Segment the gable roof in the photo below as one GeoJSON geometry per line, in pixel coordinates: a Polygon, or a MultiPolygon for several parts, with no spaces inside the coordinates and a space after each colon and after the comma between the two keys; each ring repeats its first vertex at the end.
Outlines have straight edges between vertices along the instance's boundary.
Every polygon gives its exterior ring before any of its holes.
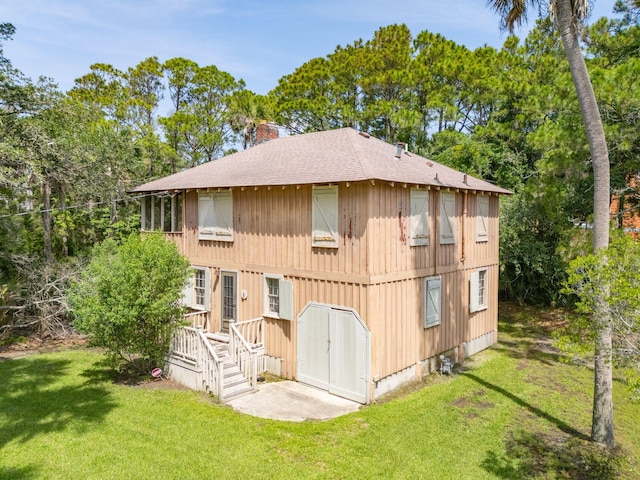
{"type": "Polygon", "coordinates": [[[424,185],[509,194],[510,191],[406,151],[396,158],[397,147],[350,128],[333,130],[274,139],[245,150],[136,187],[133,192],[142,192],[191,189],[297,185],[363,181],[374,180],[403,183],[414,185],[424,185]]]}

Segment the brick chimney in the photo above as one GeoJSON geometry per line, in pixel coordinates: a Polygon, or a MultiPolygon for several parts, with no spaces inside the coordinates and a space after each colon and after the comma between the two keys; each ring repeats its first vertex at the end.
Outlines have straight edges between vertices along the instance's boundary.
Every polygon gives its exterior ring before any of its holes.
{"type": "Polygon", "coordinates": [[[256,129],[256,145],[260,144],[279,137],[278,127],[274,124],[267,123],[266,121],[261,121],[258,125],[256,129]]]}

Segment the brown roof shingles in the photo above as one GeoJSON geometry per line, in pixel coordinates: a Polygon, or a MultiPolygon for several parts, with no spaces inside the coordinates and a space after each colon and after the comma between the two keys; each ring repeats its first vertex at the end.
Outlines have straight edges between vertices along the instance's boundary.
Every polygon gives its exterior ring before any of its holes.
{"type": "Polygon", "coordinates": [[[507,194],[512,192],[471,176],[466,176],[462,173],[409,152],[404,152],[399,159],[395,158],[397,147],[349,128],[334,130],[274,139],[251,148],[193,168],[136,187],[133,191],[138,192],[191,189],[316,184],[374,180],[475,190],[507,194]]]}

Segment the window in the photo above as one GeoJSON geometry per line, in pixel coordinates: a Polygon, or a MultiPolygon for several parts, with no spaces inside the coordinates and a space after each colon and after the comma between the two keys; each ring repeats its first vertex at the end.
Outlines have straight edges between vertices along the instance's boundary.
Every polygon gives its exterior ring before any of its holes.
{"type": "Polygon", "coordinates": [[[291,281],[286,281],[282,275],[273,275],[265,274],[263,283],[264,287],[264,296],[263,315],[266,317],[289,320],[293,320],[294,316],[293,311],[293,285],[291,281]]]}
{"type": "Polygon", "coordinates": [[[279,312],[279,280],[275,278],[267,278],[267,289],[268,305],[267,310],[268,312],[278,314],[279,312]]]}
{"type": "Polygon", "coordinates": [[[181,232],[183,227],[182,222],[182,193],[177,193],[172,195],[167,195],[160,197],[153,195],[145,197],[141,199],[141,226],[143,231],[150,231],[181,232]]]}
{"type": "Polygon", "coordinates": [[[428,328],[434,326],[439,325],[441,322],[440,310],[441,306],[441,278],[439,277],[432,277],[425,279],[425,301],[424,324],[424,328],[428,328]]]}
{"type": "Polygon", "coordinates": [[[193,275],[189,280],[183,291],[183,301],[184,305],[192,309],[206,311],[210,311],[211,307],[211,281],[210,270],[206,267],[199,267],[193,267],[194,271],[193,275]]]}
{"type": "Polygon", "coordinates": [[[429,198],[427,190],[411,189],[410,194],[410,245],[412,246],[429,245],[428,220],[428,212],[429,198]]]}
{"type": "Polygon", "coordinates": [[[195,274],[194,291],[194,297],[196,305],[205,305],[206,279],[205,270],[196,270],[195,274]]]}
{"type": "Polygon", "coordinates": [[[199,239],[204,240],[211,240],[233,242],[233,202],[232,193],[229,189],[225,191],[206,193],[202,193],[198,195],[198,221],[199,239]]]}
{"type": "Polygon", "coordinates": [[[488,241],[489,201],[489,197],[484,195],[480,195],[477,197],[476,220],[476,242],[484,242],[488,241]]]}
{"type": "Polygon", "coordinates": [[[439,234],[440,240],[440,244],[455,244],[455,194],[450,192],[440,192],[439,224],[440,230],[439,234]]]}
{"type": "Polygon", "coordinates": [[[313,187],[312,194],[312,246],[319,247],[338,248],[338,186],[320,186],[318,187],[313,187]]]}
{"type": "Polygon", "coordinates": [[[485,310],[488,306],[488,268],[482,268],[472,272],[470,282],[470,312],[472,313],[478,311],[485,310]]]}

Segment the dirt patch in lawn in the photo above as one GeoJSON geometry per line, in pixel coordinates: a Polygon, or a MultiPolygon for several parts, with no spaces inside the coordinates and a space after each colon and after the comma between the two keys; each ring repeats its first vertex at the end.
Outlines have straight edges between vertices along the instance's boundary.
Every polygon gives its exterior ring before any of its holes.
{"type": "Polygon", "coordinates": [[[83,335],[71,335],[67,337],[58,339],[42,339],[35,337],[27,337],[18,342],[12,343],[5,345],[0,345],[0,360],[8,360],[21,358],[36,354],[53,352],[58,350],[78,348],[83,348],[87,346],[88,342],[87,336],[83,335]]]}
{"type": "Polygon", "coordinates": [[[156,379],[145,381],[139,381],[134,384],[128,384],[131,386],[151,390],[182,390],[187,391],[191,389],[181,384],[169,379],[165,378],[160,379],[156,379]]]}
{"type": "Polygon", "coordinates": [[[451,402],[453,406],[462,410],[468,410],[467,415],[468,417],[473,418],[479,416],[479,412],[485,410],[495,407],[494,403],[481,399],[486,395],[486,391],[481,389],[472,393],[472,396],[459,397],[451,402]]]}

